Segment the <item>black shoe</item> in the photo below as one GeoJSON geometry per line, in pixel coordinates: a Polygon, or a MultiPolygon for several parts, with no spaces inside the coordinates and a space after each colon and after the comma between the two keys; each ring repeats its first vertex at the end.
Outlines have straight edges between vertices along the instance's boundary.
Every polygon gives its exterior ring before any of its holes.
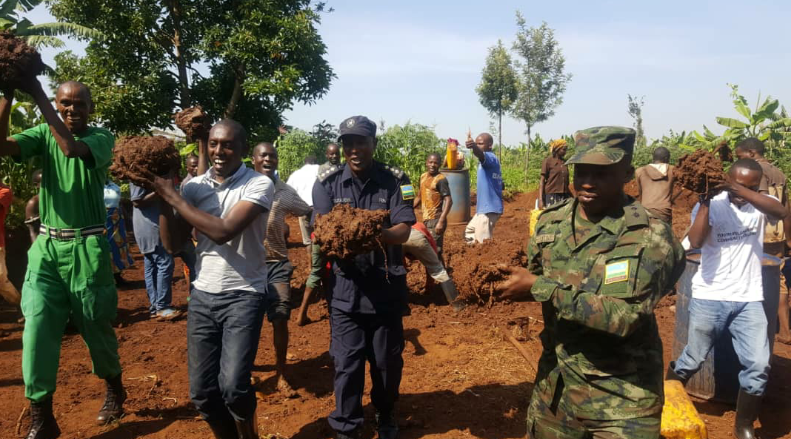
{"type": "Polygon", "coordinates": [[[243,421],[235,421],[235,424],[239,439],[259,439],[255,415],[254,416],[243,421]]]}
{"type": "Polygon", "coordinates": [[[392,411],[385,414],[377,412],[375,416],[376,420],[378,436],[379,439],[397,439],[399,429],[396,421],[394,412],[392,411]]]}
{"type": "Polygon", "coordinates": [[[30,406],[31,420],[31,424],[29,432],[25,439],[54,439],[59,437],[61,432],[54,417],[52,410],[52,399],[50,398],[45,401],[39,402],[31,402],[30,406]]]}
{"type": "Polygon", "coordinates": [[[226,408],[225,413],[217,415],[206,421],[214,435],[215,439],[239,439],[239,434],[234,420],[226,408]]]}
{"type": "Polygon", "coordinates": [[[757,418],[762,397],[761,395],[750,395],[741,388],[738,395],[737,403],[736,416],[734,428],[734,436],[738,439],[755,439],[753,423],[757,418]]]}
{"type": "Polygon", "coordinates": [[[676,374],[675,369],[674,371],[675,366],[675,362],[671,361],[666,372],[665,380],[667,381],[676,380],[674,381],[679,381],[683,384],[681,385],[686,385],[687,379],[685,379],[676,374]]]}
{"type": "Polygon", "coordinates": [[[107,391],[104,404],[100,410],[96,420],[97,425],[105,425],[113,421],[121,418],[123,414],[123,404],[127,397],[127,393],[123,387],[122,382],[121,373],[115,377],[106,380],[107,391]]]}

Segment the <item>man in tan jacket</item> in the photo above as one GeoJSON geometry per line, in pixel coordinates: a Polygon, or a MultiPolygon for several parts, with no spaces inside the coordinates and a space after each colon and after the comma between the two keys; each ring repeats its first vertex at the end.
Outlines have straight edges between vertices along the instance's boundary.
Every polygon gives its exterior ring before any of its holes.
{"type": "Polygon", "coordinates": [[[637,198],[646,210],[652,215],[672,225],[672,212],[671,195],[674,182],[674,166],[668,164],[670,157],[670,153],[668,149],[663,147],[657,147],[653,153],[653,163],[639,168],[635,171],[635,179],[637,183],[638,191],[637,198]]]}

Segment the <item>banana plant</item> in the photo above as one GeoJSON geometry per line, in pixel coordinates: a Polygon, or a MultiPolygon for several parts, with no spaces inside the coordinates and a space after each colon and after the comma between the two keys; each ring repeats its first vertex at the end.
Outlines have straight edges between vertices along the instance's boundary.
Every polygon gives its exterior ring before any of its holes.
{"type": "Polygon", "coordinates": [[[86,40],[102,38],[102,34],[94,29],[67,22],[54,22],[38,24],[34,24],[26,18],[20,16],[45,2],[41,0],[0,0],[0,31],[10,31],[16,36],[23,39],[30,45],[38,49],[45,47],[60,48],[65,47],[65,42],[58,37],[65,36],[86,40]]]}
{"type": "Polygon", "coordinates": [[[749,137],[755,137],[765,142],[769,140],[780,141],[786,141],[791,140],[791,121],[784,109],[778,115],[777,111],[780,106],[779,101],[768,96],[761,104],[760,93],[755,110],[751,111],[746,99],[738,91],[738,86],[729,84],[732,90],[731,94],[736,111],[747,120],[742,120],[724,117],[715,118],[719,124],[727,128],[722,137],[730,142],[749,137]]]}

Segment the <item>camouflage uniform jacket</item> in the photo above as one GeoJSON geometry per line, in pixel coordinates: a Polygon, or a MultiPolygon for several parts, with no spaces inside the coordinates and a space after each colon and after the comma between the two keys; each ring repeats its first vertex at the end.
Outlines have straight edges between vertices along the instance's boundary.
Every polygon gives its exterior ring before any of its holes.
{"type": "Polygon", "coordinates": [[[531,291],[535,300],[541,302],[545,325],[541,337],[543,349],[533,394],[534,404],[541,400],[550,408],[563,391],[574,405],[576,418],[602,420],[644,417],[660,412],[663,400],[663,369],[662,346],[653,310],[658,301],[675,286],[685,267],[684,251],[667,224],[648,215],[639,203],[628,197],[621,216],[606,217],[596,224],[584,221],[590,225],[587,234],[575,237],[574,224],[582,221],[576,213],[578,204],[574,198],[546,209],[538,221],[535,234],[528,245],[528,270],[539,276],[531,291]]]}

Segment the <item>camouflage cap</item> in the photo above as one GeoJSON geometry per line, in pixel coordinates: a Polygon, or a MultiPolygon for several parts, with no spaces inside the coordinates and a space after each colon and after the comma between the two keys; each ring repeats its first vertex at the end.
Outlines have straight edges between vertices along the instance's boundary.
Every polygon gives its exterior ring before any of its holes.
{"type": "Polygon", "coordinates": [[[577,131],[574,135],[576,147],[576,152],[571,158],[567,160],[566,164],[577,164],[610,165],[618,163],[625,158],[631,161],[636,134],[635,130],[626,127],[608,126],[602,126],[577,131]]]}

